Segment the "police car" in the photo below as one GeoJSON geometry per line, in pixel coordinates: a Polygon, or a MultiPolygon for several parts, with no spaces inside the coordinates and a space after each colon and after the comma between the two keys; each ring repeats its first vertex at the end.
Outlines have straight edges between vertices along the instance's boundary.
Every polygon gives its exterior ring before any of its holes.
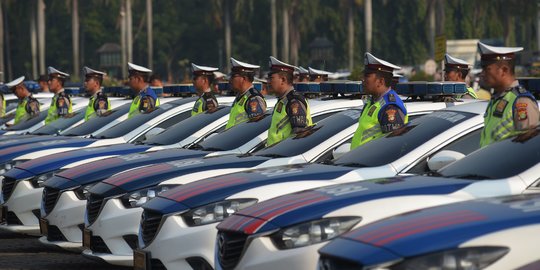
{"type": "Polygon", "coordinates": [[[478,138],[470,134],[477,134],[483,123],[482,116],[486,105],[485,101],[455,106],[413,119],[406,128],[361,146],[337,159],[333,165],[311,164],[268,168],[226,175],[192,183],[164,193],[144,206],[145,209],[141,226],[140,236],[141,254],[150,254],[156,263],[162,263],[168,267],[179,267],[190,263],[185,259],[195,256],[208,265],[212,265],[214,256],[215,224],[227,215],[214,218],[212,207],[226,207],[237,198],[241,201],[245,199],[249,203],[237,205],[236,210],[251,204],[296,191],[339,183],[343,183],[376,177],[377,174],[391,176],[401,173],[410,173],[415,166],[421,167],[424,161],[435,152],[452,144],[468,144],[474,140],[474,145],[462,151],[467,152],[479,147],[478,138]],[[362,165],[349,161],[359,159],[365,155],[373,156],[372,162],[385,162],[381,164],[374,163],[362,165]],[[199,240],[190,245],[189,250],[182,247],[177,247],[175,243],[189,241],[195,232],[199,240]],[[202,193],[196,192],[188,193],[198,185],[204,186],[202,193]],[[407,166],[400,167],[393,164],[405,163],[408,158],[407,166]],[[168,252],[174,245],[175,253],[168,252]],[[388,155],[377,154],[376,151],[390,154],[388,155]],[[186,219],[194,219],[190,224],[186,219]],[[160,229],[155,226],[161,224],[160,229]]]}
{"type": "MultiPolygon", "coordinates": [[[[437,176],[417,176],[386,178],[327,186],[282,196],[245,209],[218,225],[218,246],[216,252],[216,267],[223,269],[272,269],[284,267],[290,269],[316,268],[317,250],[329,240],[355,227],[362,226],[387,217],[428,207],[479,198],[538,192],[540,164],[540,128],[532,132],[493,144],[476,151],[438,171],[437,176]]],[[[448,156],[453,155],[447,150],[438,153],[448,156]]],[[[244,193],[242,198],[254,198],[244,193]]],[[[156,203],[156,198],[146,206],[156,203]]],[[[240,199],[239,195],[230,199],[240,199]]]]}
{"type": "MultiPolygon", "coordinates": [[[[42,191],[41,183],[46,179],[52,176],[55,170],[65,165],[89,157],[101,156],[103,158],[112,155],[110,147],[90,148],[94,146],[116,145],[125,142],[136,142],[144,139],[145,133],[156,126],[163,128],[173,125],[177,121],[188,118],[195,99],[177,99],[163,104],[151,113],[137,115],[110,128],[97,134],[95,138],[62,138],[30,144],[25,144],[0,150],[0,162],[4,163],[4,168],[13,168],[3,174],[2,196],[3,204],[8,207],[19,206],[26,206],[21,209],[11,208],[17,219],[12,220],[15,226],[4,226],[5,228],[25,233],[39,233],[38,223],[40,199],[42,191]],[[86,149],[71,162],[68,158],[62,159],[63,154],[68,156],[75,152],[67,152],[71,150],[79,151],[82,147],[86,149]],[[23,165],[26,161],[31,161],[27,166],[35,167],[35,174],[27,170],[16,168],[23,165]],[[46,165],[40,166],[41,160],[45,160],[46,165]],[[54,161],[58,162],[55,167],[50,167],[54,161]],[[42,171],[47,172],[37,175],[36,174],[42,171]],[[23,226],[28,223],[32,226],[23,226]],[[53,157],[49,155],[57,154],[53,157]]],[[[139,152],[152,148],[147,145],[131,145],[127,146],[121,145],[120,154],[139,152]]]]}
{"type": "MultiPolygon", "coordinates": [[[[4,186],[2,195],[5,199],[4,206],[8,208],[13,215],[20,220],[12,220],[7,222],[8,228],[21,232],[32,233],[39,233],[38,221],[32,211],[39,211],[40,200],[43,187],[42,183],[53,176],[60,169],[108,157],[161,149],[183,146],[211,133],[225,124],[227,120],[230,107],[220,107],[215,113],[192,117],[174,125],[167,130],[139,144],[119,144],[105,147],[95,147],[69,151],[48,155],[17,164],[14,168],[4,174],[4,186]],[[21,186],[16,190],[12,185],[21,186]],[[26,182],[26,186],[20,182],[26,182]],[[176,135],[171,138],[171,134],[176,135]]],[[[25,160],[25,155],[20,158],[25,160]]]]}
{"type": "MultiPolygon", "coordinates": [[[[2,128],[2,136],[22,134],[33,131],[43,126],[44,126],[44,121],[48,113],[48,105],[46,106],[41,105],[41,110],[39,114],[35,117],[26,120],[14,125],[7,127],[2,128]]],[[[87,105],[87,99],[79,97],[71,97],[72,103],[72,107],[74,111],[81,110],[85,109],[87,105]]]]}
{"type": "MultiPolygon", "coordinates": [[[[267,135],[267,130],[270,124],[271,114],[267,113],[266,117],[256,122],[248,122],[239,124],[199,143],[191,145],[188,149],[179,149],[141,153],[96,161],[74,167],[60,172],[44,183],[45,187],[42,200],[41,214],[44,218],[41,227],[46,229],[46,236],[40,239],[43,243],[56,245],[66,248],[77,248],[81,246],[82,236],[79,225],[84,223],[83,216],[86,204],[86,199],[81,192],[86,191],[96,183],[116,173],[141,166],[196,157],[224,155],[234,153],[246,153],[263,145],[267,135]]],[[[315,121],[327,117],[332,114],[350,107],[358,107],[359,100],[343,100],[330,101],[310,100],[311,108],[315,121]]],[[[154,144],[162,144],[171,138],[178,140],[186,130],[192,129],[193,124],[208,126],[205,122],[192,117],[194,124],[186,123],[189,119],[177,125],[183,129],[175,131],[170,129],[151,139],[154,144]],[[167,137],[163,140],[159,140],[162,134],[167,137]]]]}
{"type": "MultiPolygon", "coordinates": [[[[13,94],[4,94],[4,99],[6,102],[5,115],[2,117],[0,117],[0,129],[6,127],[6,123],[12,124],[19,101],[18,97],[13,94]]],[[[49,108],[51,98],[53,97],[53,93],[39,93],[31,95],[39,101],[41,110],[49,108]]],[[[6,131],[0,130],[0,134],[2,134],[6,131]]]]}
{"type": "MultiPolygon", "coordinates": [[[[233,156],[229,157],[187,160],[181,162],[156,165],[134,170],[114,176],[95,186],[91,190],[90,199],[87,204],[87,223],[86,239],[91,239],[85,243],[91,248],[84,251],[83,255],[90,257],[98,257],[112,263],[127,265],[132,263],[132,249],[135,244],[130,245],[125,241],[125,237],[135,236],[138,231],[137,223],[140,219],[140,204],[148,199],[147,193],[156,194],[172,186],[189,183],[197,180],[228,173],[254,168],[264,168],[287,164],[294,164],[327,160],[332,156],[332,150],[350,140],[358,124],[359,111],[350,111],[336,114],[321,121],[317,125],[308,136],[290,138],[276,145],[260,151],[251,156],[233,156]],[[122,228],[117,227],[119,223],[123,224],[122,228]],[[136,198],[131,200],[131,205],[128,198],[136,198]],[[154,186],[162,182],[159,187],[154,186]],[[128,228],[125,224],[132,224],[128,228]]],[[[408,110],[412,115],[447,107],[445,103],[419,102],[408,104],[408,110]]]]}
{"type": "Polygon", "coordinates": [[[329,243],[320,250],[321,257],[319,263],[319,270],[350,269],[388,270],[407,269],[483,269],[487,270],[504,269],[540,269],[540,255],[537,251],[537,244],[540,239],[539,233],[540,227],[540,196],[530,194],[469,201],[425,209],[375,222],[343,235],[329,243]]]}

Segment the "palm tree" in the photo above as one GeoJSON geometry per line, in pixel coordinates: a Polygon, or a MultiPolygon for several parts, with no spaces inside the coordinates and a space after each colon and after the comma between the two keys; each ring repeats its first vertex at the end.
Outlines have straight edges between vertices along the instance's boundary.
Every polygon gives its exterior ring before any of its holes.
{"type": "Polygon", "coordinates": [[[72,10],[71,8],[72,16],[72,35],[73,57],[73,77],[75,78],[79,78],[79,72],[80,68],[79,61],[80,57],[79,52],[79,25],[78,4],[78,0],[72,0],[72,10]]]}

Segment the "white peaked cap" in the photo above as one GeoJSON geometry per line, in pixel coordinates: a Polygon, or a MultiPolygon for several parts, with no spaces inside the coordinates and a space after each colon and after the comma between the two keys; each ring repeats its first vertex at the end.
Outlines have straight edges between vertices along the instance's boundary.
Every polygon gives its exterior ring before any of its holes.
{"type": "Polygon", "coordinates": [[[300,74],[308,74],[309,72],[309,71],[301,66],[297,66],[299,67],[296,67],[296,71],[300,74]]]}
{"type": "Polygon", "coordinates": [[[247,63],[239,61],[231,57],[230,59],[232,67],[240,67],[248,69],[259,69],[260,67],[261,66],[255,65],[254,65],[247,63]]]}
{"type": "Polygon", "coordinates": [[[400,78],[404,76],[395,72],[393,72],[393,77],[396,78],[400,78]]]}
{"type": "Polygon", "coordinates": [[[213,73],[216,78],[219,78],[226,77],[226,74],[223,73],[219,71],[214,71],[213,73]]]}
{"type": "Polygon", "coordinates": [[[150,73],[153,71],[145,67],[141,66],[128,62],[128,70],[133,71],[135,71],[143,73],[150,73]]]}
{"type": "MultiPolygon", "coordinates": [[[[383,66],[388,68],[390,70],[386,70],[387,71],[394,70],[398,70],[402,68],[398,66],[376,57],[370,53],[366,53],[365,56],[365,60],[364,64],[367,65],[378,65],[383,66]]],[[[384,70],[380,70],[383,71],[385,71],[384,70]]]]}
{"type": "Polygon", "coordinates": [[[308,68],[309,70],[309,74],[314,75],[328,75],[333,74],[333,73],[326,71],[315,69],[310,67],[308,68]]]}
{"type": "Polygon", "coordinates": [[[51,66],[50,66],[47,68],[48,72],[49,75],[53,74],[57,74],[61,76],[62,77],[67,77],[71,76],[67,73],[60,71],[55,68],[51,66]]]}
{"type": "Polygon", "coordinates": [[[22,76],[12,81],[5,84],[8,88],[11,88],[16,86],[20,84],[24,81],[25,77],[26,76],[22,76]]]}
{"type": "Polygon", "coordinates": [[[280,70],[293,72],[296,68],[295,66],[291,65],[281,61],[276,58],[272,56],[270,56],[270,68],[274,70],[280,70]]]}
{"type": "Polygon", "coordinates": [[[209,72],[219,71],[218,70],[218,68],[205,66],[195,65],[197,64],[192,63],[191,66],[192,66],[192,70],[194,73],[198,71],[209,72]]]}
{"type": "Polygon", "coordinates": [[[481,54],[500,54],[498,55],[505,54],[509,54],[518,52],[523,50],[523,47],[498,47],[487,45],[481,42],[478,42],[478,46],[480,50],[481,54]]]}
{"type": "Polygon", "coordinates": [[[104,72],[92,69],[86,66],[83,69],[84,74],[85,76],[90,75],[95,75],[93,74],[100,76],[104,76],[107,74],[104,72]]]}
{"type": "Polygon", "coordinates": [[[445,62],[446,64],[455,65],[463,65],[467,66],[470,64],[464,60],[453,57],[451,55],[447,54],[445,54],[445,62]]]}

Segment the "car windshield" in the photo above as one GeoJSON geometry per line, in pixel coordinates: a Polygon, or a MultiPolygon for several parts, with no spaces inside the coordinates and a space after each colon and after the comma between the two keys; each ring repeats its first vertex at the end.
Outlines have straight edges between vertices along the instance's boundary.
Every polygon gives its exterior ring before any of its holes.
{"type": "Polygon", "coordinates": [[[32,118],[31,118],[5,129],[5,130],[12,131],[24,130],[30,128],[39,123],[42,121],[44,121],[46,117],[48,112],[46,111],[41,111],[38,115],[32,118]]]}
{"type": "Polygon", "coordinates": [[[84,119],[84,116],[86,108],[79,110],[72,114],[68,117],[62,117],[48,124],[41,127],[30,133],[30,134],[35,135],[55,135],[69,127],[84,119]]]}
{"type": "Polygon", "coordinates": [[[231,107],[220,107],[218,110],[212,113],[202,113],[195,116],[190,117],[183,121],[179,122],[168,128],[164,131],[144,141],[143,140],[143,144],[152,145],[168,145],[180,142],[185,139],[192,135],[199,130],[210,124],[215,121],[229,114],[231,107]]]}
{"type": "Polygon", "coordinates": [[[262,119],[255,121],[241,123],[207,139],[192,148],[195,149],[199,149],[209,151],[225,151],[235,149],[243,145],[260,134],[264,132],[269,128],[271,121],[271,113],[266,113],[262,119]]]}
{"type": "Polygon", "coordinates": [[[81,136],[88,135],[98,130],[103,127],[122,116],[128,113],[130,107],[130,103],[111,109],[111,113],[104,116],[90,118],[89,120],[65,131],[60,133],[61,135],[66,136],[81,136]]]}
{"type": "Polygon", "coordinates": [[[511,177],[519,174],[536,165],[540,162],[540,129],[536,129],[524,134],[501,141],[480,149],[438,171],[441,176],[447,177],[473,179],[499,179],[511,177]]]}
{"type": "Polygon", "coordinates": [[[256,153],[257,156],[273,157],[289,157],[302,154],[314,148],[339,132],[357,123],[360,112],[359,110],[347,110],[333,115],[320,121],[310,129],[306,131],[303,134],[294,136],[282,141],[279,143],[261,150],[256,153]]]}
{"type": "Polygon", "coordinates": [[[187,98],[185,99],[180,99],[163,104],[158,107],[152,111],[147,113],[143,113],[135,115],[130,118],[119,123],[109,129],[99,133],[95,137],[99,139],[117,138],[125,135],[146,123],[147,122],[172,109],[180,105],[190,102],[195,101],[196,98],[187,98]]]}
{"type": "Polygon", "coordinates": [[[337,159],[333,161],[334,165],[357,167],[372,167],[386,165],[407,154],[439,134],[462,122],[475,116],[476,114],[464,112],[452,111],[436,111],[429,114],[411,120],[406,126],[391,133],[383,137],[369,142],[356,148],[337,159]]]}

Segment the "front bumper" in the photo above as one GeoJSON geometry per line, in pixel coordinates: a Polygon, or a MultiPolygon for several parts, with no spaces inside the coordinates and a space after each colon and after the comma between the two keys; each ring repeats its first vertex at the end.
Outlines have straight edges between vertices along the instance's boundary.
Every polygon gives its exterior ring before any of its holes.
{"type": "Polygon", "coordinates": [[[193,263],[202,263],[211,266],[214,264],[214,253],[216,234],[217,234],[216,223],[200,226],[189,227],[180,216],[173,215],[173,216],[164,217],[161,227],[151,242],[141,250],[150,254],[152,259],[158,259],[168,269],[194,269],[193,263]]]}
{"type": "Polygon", "coordinates": [[[86,228],[92,232],[92,239],[98,239],[103,242],[107,249],[111,253],[100,252],[94,249],[92,245],[92,249],[83,251],[84,256],[98,258],[112,264],[118,265],[133,266],[133,250],[136,246],[136,241],[139,229],[140,219],[142,211],[141,207],[126,209],[118,198],[114,198],[106,200],[96,220],[86,228]],[[133,239],[132,243],[127,242],[125,237],[133,239]]]}
{"type": "MultiPolygon", "coordinates": [[[[317,251],[328,242],[325,242],[313,245],[297,248],[282,250],[277,249],[269,237],[260,237],[249,238],[246,242],[247,247],[244,247],[244,250],[237,264],[234,269],[251,269],[256,270],[287,269],[316,269],[318,258],[319,256],[317,251]]],[[[215,269],[219,270],[223,269],[219,263],[218,254],[216,251],[215,256],[215,269]]]]}
{"type": "Polygon", "coordinates": [[[46,242],[49,244],[56,245],[63,248],[71,249],[74,247],[82,248],[82,229],[84,226],[84,216],[86,204],[86,200],[81,200],[76,196],[74,191],[70,190],[61,192],[52,210],[46,214],[44,208],[44,203],[42,200],[41,213],[42,215],[47,222],[50,228],[54,228],[62,235],[48,235],[46,242]]]}
{"type": "Polygon", "coordinates": [[[39,224],[40,207],[43,188],[34,188],[29,180],[18,180],[15,184],[15,186],[10,196],[4,202],[2,206],[7,208],[6,214],[12,217],[6,221],[8,222],[0,225],[0,228],[6,230],[14,232],[39,236],[40,235],[39,224]]]}

